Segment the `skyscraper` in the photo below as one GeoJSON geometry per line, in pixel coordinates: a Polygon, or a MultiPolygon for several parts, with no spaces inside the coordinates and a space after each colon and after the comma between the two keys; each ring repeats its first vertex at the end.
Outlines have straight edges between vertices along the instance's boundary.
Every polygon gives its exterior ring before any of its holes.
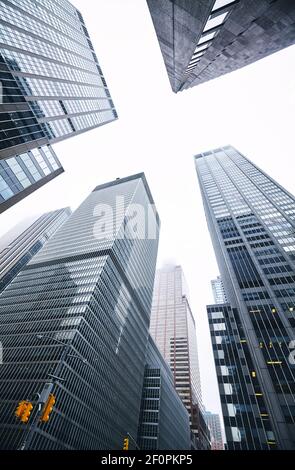
{"type": "Polygon", "coordinates": [[[226,296],[222,280],[220,276],[217,277],[217,278],[211,281],[211,285],[214,299],[215,303],[226,303],[226,296]]]}
{"type": "Polygon", "coordinates": [[[232,448],[267,448],[294,449],[295,423],[294,395],[295,391],[295,366],[290,359],[290,342],[295,336],[295,198],[233,147],[227,146],[196,155],[195,159],[208,225],[226,293],[228,304],[213,305],[208,307],[208,312],[221,397],[228,442],[233,441],[232,448]],[[248,412],[248,420],[243,418],[248,412]]]}
{"type": "Polygon", "coordinates": [[[211,450],[224,450],[220,418],[218,414],[209,412],[210,411],[206,411],[204,414],[205,419],[208,426],[210,430],[211,440],[211,450]]]}
{"type": "Polygon", "coordinates": [[[175,388],[187,409],[190,416],[191,427],[195,437],[196,445],[200,447],[207,444],[207,432],[202,414],[202,402],[198,355],[195,323],[189,303],[187,286],[181,266],[167,265],[156,271],[151,318],[150,332],[164,358],[168,363],[172,371],[175,388]]]}
{"type": "Polygon", "coordinates": [[[12,280],[42,247],[46,242],[70,216],[71,212],[69,208],[59,209],[42,215],[20,234],[16,238],[12,240],[4,247],[0,248],[0,293],[7,287],[12,280]]]}
{"type": "Polygon", "coordinates": [[[290,45],[295,43],[295,6],[293,1],[285,0],[274,1],[270,0],[258,1],[246,0],[147,0],[148,5],[172,88],[175,93],[202,83],[240,68],[290,45]]]}
{"type": "Polygon", "coordinates": [[[0,445],[2,449],[16,449],[20,446],[32,449],[122,449],[124,438],[128,432],[135,437],[138,430],[154,278],[158,245],[159,219],[145,176],[141,173],[98,186],[2,293],[0,297],[0,328],[5,362],[0,368],[1,397],[0,402],[0,445]],[[31,420],[36,418],[36,394],[42,394],[50,381],[55,383],[53,392],[57,402],[48,422],[38,424],[30,436],[26,435],[27,425],[18,423],[14,416],[15,407],[20,400],[31,399],[35,405],[31,420]]]}
{"type": "Polygon", "coordinates": [[[191,442],[191,436],[189,415],[179,396],[174,388],[173,377],[170,369],[153,340],[149,337],[147,352],[142,399],[139,428],[138,433],[138,445],[141,450],[178,450],[182,449],[186,450],[190,450],[191,442]]]}
{"type": "MultiPolygon", "coordinates": [[[[1,36],[0,41],[0,78],[2,95],[0,103],[0,160],[6,159],[0,170],[7,169],[12,179],[11,184],[7,181],[8,190],[0,195],[0,204],[10,198],[10,205],[17,201],[12,195],[22,198],[63,171],[57,159],[48,145],[97,127],[117,119],[117,114],[81,13],[67,0],[19,0],[21,1],[1,2],[0,11],[1,36]],[[31,184],[22,175],[19,165],[31,184]]],[[[3,182],[0,178],[0,191],[4,190],[3,182]]]]}

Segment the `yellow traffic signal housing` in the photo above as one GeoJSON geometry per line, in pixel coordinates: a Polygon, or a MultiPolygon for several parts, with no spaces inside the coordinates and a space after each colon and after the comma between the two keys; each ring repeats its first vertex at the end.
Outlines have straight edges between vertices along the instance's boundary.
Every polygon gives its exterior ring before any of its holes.
{"type": "Polygon", "coordinates": [[[25,403],[25,408],[20,418],[20,419],[23,423],[27,423],[29,420],[33,407],[32,403],[28,402],[25,403]]]}
{"type": "Polygon", "coordinates": [[[129,450],[129,438],[125,438],[124,440],[123,449],[124,450],[129,450]]]}
{"type": "Polygon", "coordinates": [[[20,419],[24,412],[28,403],[28,402],[24,400],[20,402],[19,402],[18,406],[15,412],[15,416],[20,419]]]}
{"type": "Polygon", "coordinates": [[[53,409],[53,407],[56,401],[55,398],[56,397],[52,394],[50,394],[48,399],[44,406],[44,408],[40,419],[42,422],[46,422],[49,420],[49,416],[51,413],[53,409]]]}

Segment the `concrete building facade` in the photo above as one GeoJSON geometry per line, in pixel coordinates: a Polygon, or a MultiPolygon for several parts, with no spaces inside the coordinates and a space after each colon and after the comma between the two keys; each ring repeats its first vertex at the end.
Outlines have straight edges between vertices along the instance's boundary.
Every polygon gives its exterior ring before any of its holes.
{"type": "Polygon", "coordinates": [[[259,0],[147,0],[148,5],[171,85],[172,89],[175,93],[195,86],[245,66],[295,43],[295,6],[293,0],[259,0]]]}

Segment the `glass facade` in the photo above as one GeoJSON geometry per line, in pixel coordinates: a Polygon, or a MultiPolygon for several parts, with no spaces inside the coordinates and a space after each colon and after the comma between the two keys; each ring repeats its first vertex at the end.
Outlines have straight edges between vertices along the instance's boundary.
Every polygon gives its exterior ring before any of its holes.
{"type": "Polygon", "coordinates": [[[151,318],[150,332],[164,358],[168,363],[172,371],[175,388],[183,402],[189,412],[192,430],[195,436],[196,446],[202,446],[203,441],[207,442],[206,429],[206,424],[204,430],[202,426],[203,420],[201,411],[203,407],[202,403],[201,390],[195,322],[190,307],[188,297],[188,291],[181,266],[168,266],[168,265],[157,271],[154,288],[151,318]]]}
{"type": "Polygon", "coordinates": [[[226,449],[233,450],[263,450],[278,449],[274,434],[272,425],[269,418],[264,396],[257,378],[257,368],[254,364],[243,327],[237,309],[232,308],[229,304],[224,304],[207,305],[209,325],[214,356],[226,436],[226,449]]]}
{"type": "Polygon", "coordinates": [[[46,242],[61,226],[68,218],[72,211],[68,208],[66,208],[44,214],[33,223],[24,231],[0,250],[0,293],[4,290],[23,268],[42,247],[46,242]]]}
{"type": "Polygon", "coordinates": [[[0,214],[24,197],[28,195],[60,174],[64,171],[53,149],[49,144],[42,147],[35,148],[21,154],[0,161],[0,214]]]}
{"type": "MultiPolygon", "coordinates": [[[[2,96],[0,108],[0,159],[9,165],[9,157],[19,158],[24,155],[32,160],[31,150],[38,148],[41,153],[50,147],[47,145],[111,122],[118,117],[84,21],[80,12],[67,0],[11,0],[0,2],[0,77],[2,96]]],[[[31,191],[18,189],[18,197],[10,205],[33,190],[50,180],[49,175],[29,187],[31,191]]],[[[52,179],[60,173],[57,169],[50,174],[52,179]]],[[[1,206],[7,208],[8,203],[1,206]]]]}
{"type": "MultiPolygon", "coordinates": [[[[215,344],[216,354],[220,354],[218,367],[225,367],[227,384],[234,379],[240,387],[245,378],[250,384],[249,396],[255,406],[254,414],[256,421],[263,418],[263,426],[267,434],[264,441],[260,437],[250,441],[248,435],[253,430],[240,420],[240,426],[234,426],[239,432],[243,445],[249,448],[259,448],[267,446],[272,448],[291,449],[295,448],[295,412],[294,403],[295,365],[289,360],[290,352],[290,343],[295,337],[294,329],[295,325],[295,198],[233,147],[227,146],[195,156],[195,162],[200,184],[209,228],[228,302],[228,307],[220,308],[220,316],[210,320],[219,324],[213,330],[220,342],[215,344]],[[223,357],[223,336],[228,337],[230,328],[234,328],[229,342],[235,350],[227,357],[223,357]],[[237,373],[237,364],[231,370],[231,361],[236,361],[240,354],[246,355],[244,373],[237,373]],[[226,314],[230,320],[225,321],[222,317],[226,314]],[[230,321],[236,322],[236,326],[231,326],[230,321]]],[[[236,418],[241,415],[241,410],[237,407],[233,413],[236,418]]],[[[235,392],[231,391],[227,399],[235,401],[235,392]]],[[[231,434],[228,428],[227,441],[231,434]]]]}
{"type": "Polygon", "coordinates": [[[141,450],[189,450],[191,445],[191,436],[189,415],[180,398],[174,388],[172,373],[168,365],[162,356],[153,340],[149,337],[143,388],[138,436],[137,442],[141,450]]]}
{"type": "Polygon", "coordinates": [[[137,436],[154,279],[158,244],[159,220],[144,174],[139,174],[98,186],[19,274],[0,296],[0,313],[1,337],[4,353],[4,363],[0,369],[1,394],[0,405],[0,446],[4,449],[16,449],[23,442],[26,425],[20,426],[14,421],[14,410],[17,403],[26,396],[33,400],[48,380],[48,375],[57,372],[63,380],[55,385],[56,404],[49,422],[38,425],[30,445],[30,449],[122,449],[126,433],[137,436]],[[134,237],[131,232],[142,229],[148,214],[149,226],[155,237],[134,237]],[[144,216],[133,226],[134,210],[140,206],[144,209],[144,216]],[[98,230],[104,212],[107,216],[98,230]],[[69,348],[70,354],[64,355],[65,347],[69,348]],[[43,340],[38,339],[36,335],[43,335],[43,340]],[[115,221],[115,231],[110,228],[115,221]]]}
{"type": "Polygon", "coordinates": [[[1,30],[0,43],[1,56],[0,67],[4,108],[1,116],[0,152],[6,156],[4,150],[12,147],[11,152],[17,151],[18,146],[29,148],[35,147],[38,142],[55,142],[113,120],[117,117],[111,98],[83,18],[79,11],[69,1],[45,0],[12,0],[0,3],[1,30]]]}

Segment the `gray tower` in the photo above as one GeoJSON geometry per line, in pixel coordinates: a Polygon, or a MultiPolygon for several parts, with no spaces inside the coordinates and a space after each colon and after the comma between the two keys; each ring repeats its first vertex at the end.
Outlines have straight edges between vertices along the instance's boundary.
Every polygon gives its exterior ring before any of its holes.
{"type": "Polygon", "coordinates": [[[198,0],[147,0],[148,5],[172,88],[175,93],[202,83],[240,68],[290,45],[295,43],[295,3],[291,0],[198,0]]]}
{"type": "Polygon", "coordinates": [[[206,421],[210,431],[211,439],[211,450],[224,450],[224,446],[223,442],[222,431],[221,427],[220,418],[218,414],[209,412],[210,411],[206,411],[204,415],[206,421]]]}
{"type": "Polygon", "coordinates": [[[213,305],[208,307],[209,320],[228,442],[232,448],[267,448],[294,449],[295,413],[294,400],[295,366],[290,357],[290,342],[295,336],[295,198],[239,152],[229,145],[197,155],[195,159],[208,224],[227,298],[228,304],[213,305]]]}
{"type": "MultiPolygon", "coordinates": [[[[152,296],[158,245],[159,219],[145,177],[143,173],[99,185],[0,296],[0,327],[4,354],[4,364],[0,368],[1,395],[0,404],[0,443],[2,449],[15,449],[26,440],[27,425],[16,422],[14,412],[17,403],[29,397],[35,405],[36,394],[42,392],[52,376],[62,379],[53,379],[56,404],[48,422],[38,424],[26,448],[35,449],[122,449],[124,438],[128,432],[133,436],[137,435],[140,410],[152,296]]],[[[34,419],[35,406],[30,419],[34,419]]]]}
{"type": "Polygon", "coordinates": [[[0,41],[0,80],[1,84],[0,119],[0,167],[0,211],[4,210],[53,178],[63,171],[56,156],[48,144],[55,143],[110,122],[118,117],[85,24],[82,15],[68,0],[59,1],[55,0],[20,0],[16,2],[1,2],[0,9],[1,36],[0,41]]]}

